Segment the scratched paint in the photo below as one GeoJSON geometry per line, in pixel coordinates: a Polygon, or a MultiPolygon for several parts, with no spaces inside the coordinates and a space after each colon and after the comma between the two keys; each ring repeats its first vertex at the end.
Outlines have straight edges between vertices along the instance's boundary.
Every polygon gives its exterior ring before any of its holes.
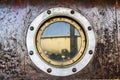
{"type": "Polygon", "coordinates": [[[120,78],[120,74],[119,76],[120,70],[120,27],[120,6],[119,8],[120,2],[117,0],[80,0],[82,1],[76,0],[65,0],[67,1],[61,0],[54,0],[50,1],[46,0],[30,0],[10,0],[12,1],[6,0],[0,0],[0,24],[1,22],[0,29],[0,58],[1,56],[0,60],[0,79],[7,79],[13,80],[11,79],[18,80],[18,79],[25,80],[39,80],[37,79],[44,80],[77,80],[87,78],[120,78]],[[26,35],[28,27],[33,20],[42,12],[48,9],[55,7],[66,7],[71,8],[79,12],[87,18],[91,24],[95,32],[96,36],[96,41],[97,39],[95,54],[93,58],[89,64],[81,71],[74,75],[65,77],[59,77],[51,76],[47,74],[36,68],[29,58],[26,46],[26,35]]]}

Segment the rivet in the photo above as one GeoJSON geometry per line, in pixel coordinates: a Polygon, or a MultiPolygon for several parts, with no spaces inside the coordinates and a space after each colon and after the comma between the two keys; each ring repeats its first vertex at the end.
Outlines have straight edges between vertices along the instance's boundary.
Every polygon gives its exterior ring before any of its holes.
{"type": "Polygon", "coordinates": [[[71,14],[74,14],[75,13],[74,10],[71,10],[71,14]]]}
{"type": "Polygon", "coordinates": [[[91,25],[90,27],[89,25],[88,30],[92,30],[91,25]]]}
{"type": "Polygon", "coordinates": [[[75,68],[73,68],[72,71],[75,72],[78,70],[75,68]]]}
{"type": "Polygon", "coordinates": [[[47,14],[51,14],[51,11],[49,10],[48,9],[47,14]]]}
{"type": "Polygon", "coordinates": [[[32,55],[35,53],[32,51],[30,51],[29,54],[32,55]]]}
{"type": "Polygon", "coordinates": [[[30,30],[33,31],[34,29],[33,25],[32,27],[31,25],[30,30]]]}
{"type": "Polygon", "coordinates": [[[48,68],[47,71],[49,73],[53,72],[52,71],[51,68],[48,68]]]}
{"type": "Polygon", "coordinates": [[[89,50],[89,54],[92,54],[94,52],[91,50],[89,50]]]}

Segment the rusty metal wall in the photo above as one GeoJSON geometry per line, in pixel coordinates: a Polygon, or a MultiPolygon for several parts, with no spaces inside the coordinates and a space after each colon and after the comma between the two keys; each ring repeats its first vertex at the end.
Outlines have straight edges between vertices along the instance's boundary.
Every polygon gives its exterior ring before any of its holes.
{"type": "Polygon", "coordinates": [[[114,78],[120,79],[120,4],[119,0],[50,0],[0,0],[0,80],[75,80],[86,79],[86,78],[90,79],[107,78],[107,79],[112,78],[116,79],[114,78]],[[88,19],[92,26],[95,32],[96,36],[97,43],[96,44],[95,54],[93,58],[89,64],[81,71],[74,75],[65,77],[59,77],[51,76],[35,68],[28,55],[27,49],[26,46],[26,35],[28,27],[33,20],[42,12],[48,9],[55,7],[66,7],[70,8],[79,12],[88,19]]]}

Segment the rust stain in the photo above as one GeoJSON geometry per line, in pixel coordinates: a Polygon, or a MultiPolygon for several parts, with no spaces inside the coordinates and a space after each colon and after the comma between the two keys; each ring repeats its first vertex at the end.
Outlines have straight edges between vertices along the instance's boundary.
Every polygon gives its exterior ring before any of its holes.
{"type": "Polygon", "coordinates": [[[116,0],[116,1],[115,5],[117,9],[119,6],[119,0],[116,0]]]}
{"type": "Polygon", "coordinates": [[[85,6],[92,7],[95,5],[100,6],[106,5],[106,4],[110,6],[114,6],[115,2],[116,3],[118,4],[118,0],[98,0],[100,1],[96,0],[80,0],[82,1],[76,0],[65,0],[67,1],[61,0],[50,0],[52,1],[48,0],[0,0],[0,4],[3,5],[3,4],[10,5],[14,6],[12,5],[17,6],[21,7],[19,6],[23,7],[24,6],[25,7],[28,2],[30,5],[35,5],[33,6],[39,5],[43,3],[46,3],[46,5],[49,4],[53,4],[51,5],[57,4],[61,4],[65,6],[65,5],[68,6],[75,4],[82,3],[84,7],[85,6]]]}
{"type": "Polygon", "coordinates": [[[22,2],[21,0],[15,0],[17,1],[17,5],[20,6],[21,6],[22,2]]]}

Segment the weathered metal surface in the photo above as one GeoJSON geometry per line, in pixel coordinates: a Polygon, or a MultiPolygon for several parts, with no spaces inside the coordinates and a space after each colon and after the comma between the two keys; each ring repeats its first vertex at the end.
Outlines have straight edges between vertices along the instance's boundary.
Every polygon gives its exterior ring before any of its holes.
{"type": "Polygon", "coordinates": [[[17,80],[21,79],[22,80],[73,80],[77,80],[87,78],[120,78],[120,26],[120,2],[117,0],[81,0],[58,0],[50,0],[52,1],[46,0],[0,0],[0,24],[1,22],[0,29],[0,79],[4,79],[17,80]],[[66,7],[71,8],[79,12],[87,18],[90,22],[95,32],[97,41],[95,54],[92,60],[83,70],[76,74],[71,76],[65,77],[57,77],[48,75],[34,67],[33,63],[32,63],[27,54],[26,41],[26,35],[27,29],[30,24],[39,14],[47,9],[55,7],[66,7]]]}

